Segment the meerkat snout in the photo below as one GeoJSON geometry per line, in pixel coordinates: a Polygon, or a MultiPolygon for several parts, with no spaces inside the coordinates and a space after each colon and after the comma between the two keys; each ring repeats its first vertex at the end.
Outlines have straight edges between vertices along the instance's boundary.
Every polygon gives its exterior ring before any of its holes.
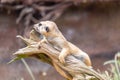
{"type": "Polygon", "coordinates": [[[37,31],[38,33],[40,31],[40,27],[43,25],[41,23],[33,25],[33,29],[37,31]]]}

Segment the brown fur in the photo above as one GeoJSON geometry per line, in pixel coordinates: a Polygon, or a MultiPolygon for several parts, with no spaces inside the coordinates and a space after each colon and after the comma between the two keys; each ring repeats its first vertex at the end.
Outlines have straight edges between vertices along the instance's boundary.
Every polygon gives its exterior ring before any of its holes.
{"type": "Polygon", "coordinates": [[[41,22],[34,25],[35,30],[41,34],[43,35],[43,41],[42,39],[41,43],[44,42],[48,42],[52,44],[56,49],[60,49],[61,52],[60,53],[59,58],[60,62],[65,63],[65,60],[66,56],[71,55],[69,54],[78,55],[79,58],[80,56],[81,61],[83,61],[87,66],[91,66],[91,61],[89,57],[86,53],[81,50],[76,46],[65,39],[65,38],[59,30],[57,26],[54,22],[50,21],[41,21],[41,22]]]}

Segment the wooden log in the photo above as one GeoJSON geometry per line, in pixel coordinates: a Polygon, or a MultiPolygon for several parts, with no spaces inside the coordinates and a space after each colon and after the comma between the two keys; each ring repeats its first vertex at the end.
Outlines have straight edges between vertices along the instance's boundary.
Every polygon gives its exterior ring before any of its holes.
{"type": "Polygon", "coordinates": [[[66,62],[67,63],[63,64],[59,61],[58,55],[59,56],[60,51],[56,50],[51,44],[47,43],[42,43],[38,49],[38,43],[41,39],[39,38],[41,38],[39,34],[39,37],[33,29],[30,33],[30,37],[29,39],[25,38],[24,38],[21,36],[17,36],[20,38],[27,44],[27,47],[20,49],[16,52],[13,54],[16,55],[18,57],[22,55],[24,56],[33,57],[37,58],[53,66],[54,66],[57,71],[58,72],[64,77],[69,80],[110,80],[106,78],[99,73],[97,72],[93,69],[87,66],[80,60],[72,55],[67,56],[66,58],[66,62]]]}

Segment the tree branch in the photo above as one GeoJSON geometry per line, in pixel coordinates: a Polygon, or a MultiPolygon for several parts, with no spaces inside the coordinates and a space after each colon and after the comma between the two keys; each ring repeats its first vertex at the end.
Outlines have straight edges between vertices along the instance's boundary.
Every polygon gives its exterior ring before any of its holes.
{"type": "Polygon", "coordinates": [[[48,43],[42,43],[40,46],[40,48],[38,48],[38,42],[42,39],[40,39],[37,34],[33,29],[30,34],[30,38],[29,39],[25,38],[21,37],[23,36],[17,36],[20,38],[27,44],[27,47],[20,49],[16,52],[15,51],[14,55],[18,56],[18,57],[22,55],[26,55],[30,57],[34,57],[39,59],[55,67],[56,70],[64,77],[69,80],[110,80],[104,77],[99,73],[85,65],[82,61],[72,55],[67,56],[66,58],[66,62],[67,63],[63,64],[59,61],[58,55],[59,56],[60,51],[56,50],[53,46],[48,43]]]}

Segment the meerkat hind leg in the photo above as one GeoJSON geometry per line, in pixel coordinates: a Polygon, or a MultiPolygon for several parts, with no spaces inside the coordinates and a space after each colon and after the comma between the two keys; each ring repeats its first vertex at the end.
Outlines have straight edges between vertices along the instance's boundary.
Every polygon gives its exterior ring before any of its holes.
{"type": "Polygon", "coordinates": [[[59,56],[59,58],[60,62],[64,64],[65,63],[65,59],[66,57],[69,53],[69,49],[67,48],[63,48],[59,56]]]}

